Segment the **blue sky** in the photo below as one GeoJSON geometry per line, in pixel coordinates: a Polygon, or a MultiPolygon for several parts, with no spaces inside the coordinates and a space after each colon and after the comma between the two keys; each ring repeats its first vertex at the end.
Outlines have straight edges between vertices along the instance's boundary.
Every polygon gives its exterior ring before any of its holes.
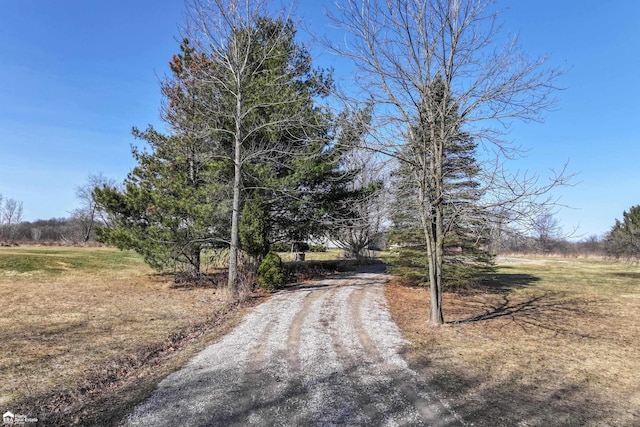
{"type": "MultiPolygon", "coordinates": [[[[122,180],[134,165],[129,147],[137,143],[130,134],[131,126],[145,127],[149,123],[162,127],[157,115],[161,100],[158,82],[167,71],[167,63],[178,48],[178,28],[184,11],[183,0],[112,0],[104,3],[81,0],[18,0],[1,2],[0,21],[0,193],[23,202],[25,220],[67,216],[78,204],[73,192],[93,172],[122,180]]],[[[508,138],[528,149],[528,155],[516,167],[546,175],[550,167],[560,167],[568,159],[570,171],[580,172],[575,185],[555,191],[563,203],[573,208],[561,208],[556,215],[566,233],[579,226],[577,235],[603,234],[631,205],[640,204],[639,168],[640,150],[640,128],[636,121],[640,114],[640,80],[640,2],[629,0],[615,2],[559,0],[515,1],[497,1],[506,30],[518,34],[524,50],[533,56],[550,55],[550,64],[567,70],[559,83],[566,89],[558,93],[557,111],[548,114],[544,123],[514,124],[508,138]]],[[[305,24],[318,33],[329,31],[320,11],[332,1],[300,0],[297,9],[305,24]]],[[[327,54],[319,55],[319,65],[337,63],[327,54]]]]}

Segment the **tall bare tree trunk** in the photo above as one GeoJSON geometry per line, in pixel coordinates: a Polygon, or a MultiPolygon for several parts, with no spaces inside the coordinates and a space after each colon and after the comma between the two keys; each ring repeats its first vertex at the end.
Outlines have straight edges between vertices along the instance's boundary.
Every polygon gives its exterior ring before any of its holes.
{"type": "Polygon", "coordinates": [[[427,247],[427,261],[429,269],[430,295],[430,310],[429,323],[434,326],[440,325],[444,323],[442,311],[442,271],[441,260],[437,256],[439,243],[436,238],[437,234],[435,224],[428,224],[424,228],[427,247]]]}
{"type": "MultiPolygon", "coordinates": [[[[430,257],[432,267],[430,292],[431,296],[430,313],[430,325],[435,326],[442,325],[444,321],[442,306],[443,285],[444,243],[446,233],[444,223],[445,219],[444,204],[445,193],[444,186],[445,177],[444,168],[444,152],[446,143],[451,136],[451,132],[447,127],[447,112],[449,87],[446,88],[443,100],[439,104],[432,107],[434,111],[427,115],[432,116],[435,111],[436,120],[432,119],[429,127],[430,137],[430,145],[428,143],[430,179],[433,194],[431,220],[431,226],[434,252],[430,257]]],[[[428,86],[427,91],[431,92],[432,88],[428,86]]],[[[431,99],[435,97],[430,94],[431,99]]]]}
{"type": "Polygon", "coordinates": [[[242,112],[242,99],[239,93],[236,98],[236,124],[234,144],[235,148],[234,159],[234,174],[233,195],[231,236],[229,262],[228,281],[228,289],[233,295],[236,291],[236,284],[238,265],[239,237],[239,226],[241,190],[241,147],[242,149],[241,123],[240,119],[242,112]]]}
{"type": "MultiPolygon", "coordinates": [[[[421,223],[425,238],[427,250],[427,262],[429,274],[430,296],[430,312],[429,321],[430,325],[435,326],[441,325],[445,322],[442,310],[443,276],[444,235],[445,235],[443,223],[444,215],[442,203],[430,199],[428,193],[429,188],[426,182],[427,177],[423,177],[422,183],[422,187],[419,192],[419,204],[421,223]]],[[[435,185],[436,191],[439,186],[435,185]]],[[[434,164],[429,167],[433,168],[434,164]]]]}
{"type": "Polygon", "coordinates": [[[442,308],[443,282],[443,267],[444,245],[443,214],[442,206],[436,207],[436,215],[434,227],[435,231],[435,256],[431,257],[433,265],[434,276],[431,283],[430,292],[431,296],[430,313],[430,324],[434,326],[443,325],[444,319],[442,308]]]}

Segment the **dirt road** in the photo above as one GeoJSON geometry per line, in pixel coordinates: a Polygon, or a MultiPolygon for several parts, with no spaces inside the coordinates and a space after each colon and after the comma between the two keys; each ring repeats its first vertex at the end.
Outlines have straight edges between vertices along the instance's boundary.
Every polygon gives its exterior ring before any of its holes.
{"type": "Polygon", "coordinates": [[[247,316],[239,326],[219,342],[210,346],[187,364],[183,369],[166,378],[148,401],[136,409],[128,421],[129,426],[221,426],[238,425],[328,426],[337,425],[387,426],[404,425],[457,426],[468,425],[456,414],[422,381],[408,367],[398,353],[403,340],[387,309],[383,286],[388,277],[381,273],[362,272],[341,275],[278,293],[247,316]]]}

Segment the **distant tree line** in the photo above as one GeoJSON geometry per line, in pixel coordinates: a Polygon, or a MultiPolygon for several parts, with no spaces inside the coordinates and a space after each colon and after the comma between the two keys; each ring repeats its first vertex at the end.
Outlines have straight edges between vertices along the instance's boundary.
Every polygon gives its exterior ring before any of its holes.
{"type": "Polygon", "coordinates": [[[108,185],[117,188],[116,181],[101,174],[89,174],[85,183],[78,186],[75,191],[76,197],[79,203],[78,207],[71,212],[69,217],[42,219],[31,221],[23,221],[23,203],[12,198],[6,198],[0,193],[0,241],[6,244],[19,242],[26,243],[36,243],[53,242],[67,244],[81,244],[96,241],[95,227],[106,226],[110,222],[104,210],[95,200],[93,196],[93,189],[108,185]]]}
{"type": "Polygon", "coordinates": [[[496,254],[501,255],[515,254],[526,255],[552,255],[572,257],[587,256],[610,256],[606,244],[606,238],[602,236],[593,235],[577,240],[573,240],[560,236],[541,239],[537,237],[507,230],[503,230],[500,236],[490,241],[490,244],[496,254]]]}
{"type": "MultiPolygon", "coordinates": [[[[518,232],[504,231],[498,240],[488,240],[489,253],[500,254],[541,254],[567,256],[607,256],[624,259],[637,257],[633,251],[625,253],[620,250],[625,246],[624,242],[634,242],[632,238],[624,236],[618,241],[619,232],[609,233],[604,236],[593,235],[576,241],[572,241],[562,237],[558,237],[541,241],[538,237],[524,235],[518,232]]],[[[63,244],[81,244],[87,242],[95,242],[95,234],[91,234],[89,239],[85,240],[87,227],[83,220],[72,217],[65,218],[55,218],[31,221],[23,221],[12,226],[10,233],[6,227],[1,228],[2,234],[0,241],[7,243],[34,243],[57,242],[63,244]]],[[[370,246],[369,249],[380,250],[395,248],[394,244],[395,240],[391,238],[386,246],[376,243],[386,240],[389,232],[379,231],[373,236],[376,244],[370,246]]],[[[272,249],[281,252],[291,251],[291,244],[282,242],[272,245],[272,249]]],[[[324,246],[310,245],[309,252],[326,250],[324,246]]],[[[305,249],[304,245],[300,245],[295,247],[305,249]]],[[[407,248],[405,255],[409,253],[407,248]]],[[[98,224],[94,223],[93,228],[98,224]]]]}
{"type": "MultiPolygon", "coordinates": [[[[625,260],[640,260],[640,205],[636,205],[622,213],[622,219],[617,219],[609,232],[601,236],[591,235],[577,240],[568,238],[563,233],[556,218],[546,212],[534,220],[532,229],[527,231],[506,228],[489,230],[481,242],[470,242],[461,235],[454,235],[449,239],[446,264],[454,284],[461,284],[460,278],[471,280],[491,265],[492,255],[517,254],[555,255],[572,257],[581,256],[599,256],[625,260]],[[477,270],[466,270],[461,277],[461,266],[476,265],[482,267],[477,270]]],[[[402,260],[398,260],[398,272],[411,271],[418,276],[426,274],[418,266],[422,249],[413,220],[410,206],[399,202],[406,195],[402,185],[394,185],[395,191],[385,209],[382,205],[387,202],[378,191],[359,199],[358,211],[369,213],[363,217],[353,216],[349,228],[344,223],[332,235],[336,240],[332,242],[345,250],[345,256],[354,257],[363,256],[367,250],[395,250],[402,260]],[[390,223],[391,227],[384,228],[380,223],[390,223]],[[363,209],[367,203],[375,206],[363,209]]],[[[106,186],[117,187],[116,181],[99,174],[90,174],[85,183],[77,187],[76,195],[80,205],[67,217],[23,221],[23,202],[0,195],[0,244],[35,243],[82,244],[96,242],[95,227],[108,227],[112,224],[103,208],[96,203],[92,194],[93,189],[106,186]]],[[[271,249],[278,252],[295,251],[324,251],[327,247],[303,242],[287,242],[279,241],[271,244],[271,249]]]]}
{"type": "Polygon", "coordinates": [[[0,239],[6,242],[35,243],[51,242],[70,243],[80,243],[85,242],[84,237],[84,231],[81,223],[74,218],[51,218],[51,219],[31,221],[24,221],[17,224],[12,227],[11,232],[3,233],[3,237],[0,239]]]}
{"type": "Polygon", "coordinates": [[[505,228],[493,230],[491,235],[489,247],[491,252],[498,254],[539,254],[569,256],[601,256],[621,260],[640,260],[640,205],[636,205],[623,212],[622,219],[616,219],[610,231],[601,236],[591,235],[578,240],[571,240],[564,236],[557,220],[549,213],[542,214],[533,221],[532,227],[526,234],[519,230],[505,228]]]}

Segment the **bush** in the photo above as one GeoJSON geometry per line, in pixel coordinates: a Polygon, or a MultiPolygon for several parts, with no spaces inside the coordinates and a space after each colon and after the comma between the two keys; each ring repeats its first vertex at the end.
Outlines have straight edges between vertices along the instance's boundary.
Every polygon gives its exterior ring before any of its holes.
{"type": "Polygon", "coordinates": [[[274,242],[276,243],[272,243],[270,249],[274,252],[290,252],[291,250],[291,243],[283,242],[274,242]]]}
{"type": "Polygon", "coordinates": [[[286,268],[281,259],[275,252],[269,252],[262,261],[258,269],[258,281],[261,287],[268,290],[273,290],[282,288],[288,283],[288,276],[286,268]]]}
{"type": "Polygon", "coordinates": [[[323,245],[316,245],[313,244],[309,245],[309,252],[326,252],[327,250],[327,248],[323,245]]]}

